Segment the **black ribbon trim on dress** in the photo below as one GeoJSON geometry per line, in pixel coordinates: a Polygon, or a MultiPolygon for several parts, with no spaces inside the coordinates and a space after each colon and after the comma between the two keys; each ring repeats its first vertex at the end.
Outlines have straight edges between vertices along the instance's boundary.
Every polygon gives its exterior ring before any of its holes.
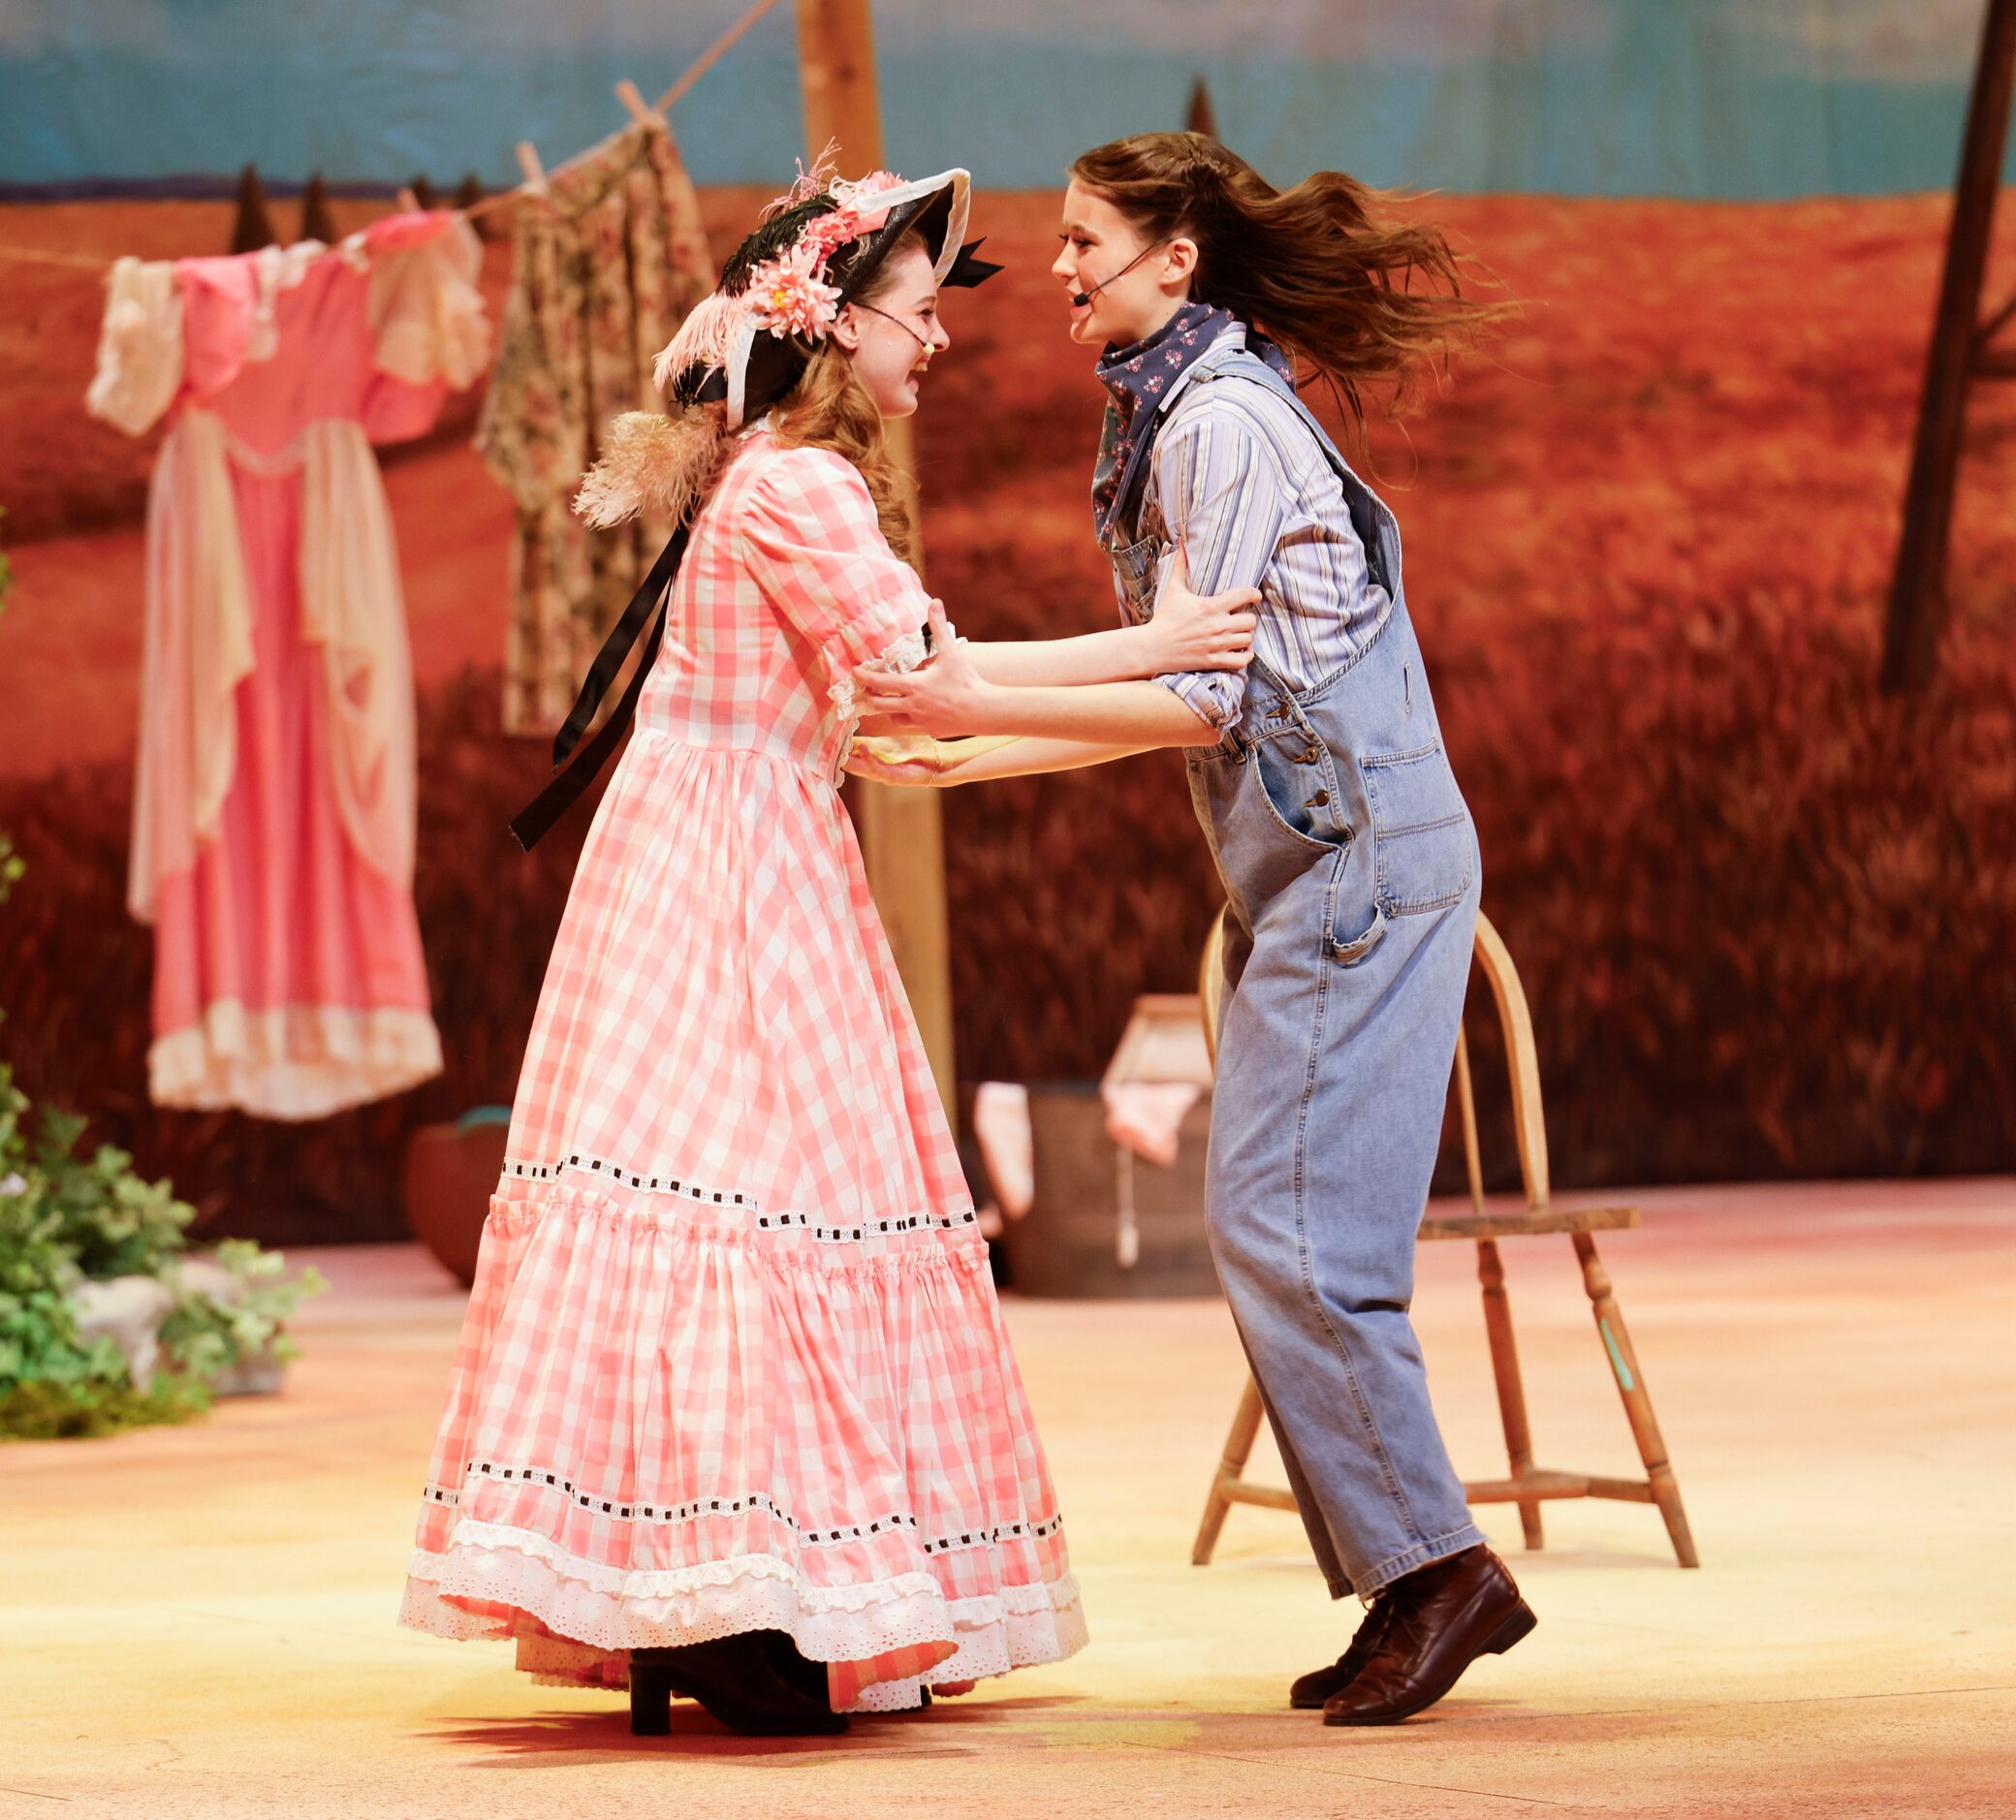
{"type": "Polygon", "coordinates": [[[553,740],[554,778],[508,826],[522,850],[529,852],[582,795],[611,758],[633,718],[642,690],[661,647],[665,619],[661,609],[689,541],[689,526],[677,529],[597,653],[572,709],[553,740]],[[647,623],[649,627],[643,653],[614,710],[572,764],[563,770],[647,623]]]}

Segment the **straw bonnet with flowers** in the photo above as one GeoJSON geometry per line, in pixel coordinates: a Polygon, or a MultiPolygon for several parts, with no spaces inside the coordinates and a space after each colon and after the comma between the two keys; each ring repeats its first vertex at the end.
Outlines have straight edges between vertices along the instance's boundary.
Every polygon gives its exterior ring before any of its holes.
{"type": "Polygon", "coordinates": [[[662,632],[655,612],[684,554],[692,519],[707,499],[737,436],[790,394],[844,307],[867,291],[893,249],[913,235],[925,247],[939,287],[974,287],[1000,270],[963,238],[969,218],[970,173],[957,168],[912,182],[883,170],[852,181],[834,173],[829,152],[766,208],[759,226],[727,261],[715,291],[692,310],[655,362],[653,375],[669,410],[619,414],[604,430],[600,457],[583,481],[574,507],[588,523],[605,528],[643,514],[674,524],[673,536],[609,637],[553,745],[554,780],[511,826],[521,846],[534,844],[576,799],[615,750],[662,632]],[[647,637],[647,655],[602,732],[567,766],[631,650],[647,637]]]}

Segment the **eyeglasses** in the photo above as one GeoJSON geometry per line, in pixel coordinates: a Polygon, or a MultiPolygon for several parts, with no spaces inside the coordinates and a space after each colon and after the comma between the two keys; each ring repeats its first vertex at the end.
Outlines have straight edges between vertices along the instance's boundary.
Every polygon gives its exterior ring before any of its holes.
{"type": "MultiPolygon", "coordinates": [[[[856,299],[854,306],[877,315],[900,328],[928,354],[935,353],[934,343],[929,337],[918,333],[917,329],[901,318],[856,299]]],[[[936,312],[934,308],[927,313],[927,323],[934,322],[936,312]]]]}

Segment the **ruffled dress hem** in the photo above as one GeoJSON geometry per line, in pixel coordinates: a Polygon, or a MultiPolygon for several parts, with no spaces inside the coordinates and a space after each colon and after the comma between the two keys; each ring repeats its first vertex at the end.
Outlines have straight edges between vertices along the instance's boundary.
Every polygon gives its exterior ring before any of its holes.
{"type": "Polygon", "coordinates": [[[202,1111],[238,1109],[262,1117],[289,1121],[312,1120],[398,1093],[443,1073],[439,1032],[428,1011],[394,1007],[357,1008],[304,1004],[254,1011],[234,1000],[217,1000],[205,1007],[200,1021],[157,1036],[148,1054],[150,1099],[157,1105],[202,1111]]]}
{"type": "Polygon", "coordinates": [[[994,1594],[949,1600],[931,1575],[920,1572],[856,1585],[812,1586],[779,1555],[746,1554],[677,1570],[626,1573],[569,1554],[536,1531],[462,1520],[443,1552],[414,1551],[398,1621],[407,1627],[455,1641],[516,1641],[518,1668],[543,1683],[613,1690],[627,1687],[629,1649],[684,1646],[752,1630],[785,1631],[809,1660],[863,1663],[919,1644],[947,1643],[952,1652],[921,1678],[874,1681],[861,1691],[851,1710],[899,1710],[919,1704],[919,1686],[970,1681],[1062,1659],[1084,1647],[1087,1633],[1076,1579],[1067,1573],[1054,1584],[1003,1585],[994,1594]]]}

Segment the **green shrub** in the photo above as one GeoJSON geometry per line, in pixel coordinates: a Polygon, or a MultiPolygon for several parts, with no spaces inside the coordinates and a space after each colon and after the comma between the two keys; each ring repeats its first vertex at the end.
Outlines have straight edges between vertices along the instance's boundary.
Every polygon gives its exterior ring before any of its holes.
{"type": "MultiPolygon", "coordinates": [[[[68,1292],[82,1278],[71,1252],[56,1236],[56,1218],[28,1192],[24,1177],[12,1173],[0,1178],[0,1394],[31,1381],[53,1386],[104,1386],[127,1378],[126,1362],[110,1339],[82,1340],[68,1301],[68,1292]]],[[[0,1067],[0,1120],[11,1122],[26,1103],[0,1067]]]]}
{"type": "Polygon", "coordinates": [[[309,1269],[291,1278],[285,1274],[285,1258],[247,1239],[226,1239],[217,1246],[213,1260],[236,1280],[236,1299],[223,1302],[171,1279],[178,1291],[178,1301],[160,1330],[161,1342],[179,1373],[207,1383],[243,1363],[268,1358],[284,1364],[299,1356],[299,1347],[285,1332],[285,1323],[300,1302],[327,1287],[319,1272],[309,1269]]]}
{"type": "MultiPolygon", "coordinates": [[[[215,1259],[237,1282],[238,1299],[228,1303],[183,1282],[180,1266],[195,1208],[176,1199],[166,1180],[147,1181],[134,1172],[130,1154],[109,1144],[77,1155],[87,1121],[72,1114],[45,1110],[29,1128],[30,1100],[0,1061],[0,1438],[43,1439],[98,1436],[140,1426],[183,1421],[207,1409],[214,1381],[243,1361],[298,1356],[281,1326],[301,1300],[326,1286],[313,1271],[286,1279],[283,1259],[247,1240],[226,1240],[215,1259]],[[82,1336],[69,1296],[80,1282],[133,1275],[151,1275],[168,1283],[177,1298],[159,1334],[168,1366],[143,1388],[132,1384],[127,1361],[110,1336],[82,1336]]],[[[0,904],[5,904],[24,869],[8,837],[0,834],[0,904]]],[[[0,559],[0,596],[8,578],[0,559]]]]}
{"type": "Polygon", "coordinates": [[[207,1408],[216,1379],[244,1362],[299,1356],[282,1327],[300,1301],[326,1286],[312,1270],[287,1278],[283,1258],[248,1240],[226,1240],[214,1260],[237,1281],[237,1300],[221,1300],[183,1279],[185,1234],[195,1212],[164,1181],[148,1182],[134,1174],[128,1154],[105,1145],[83,1159],[72,1154],[85,1121],[66,1114],[44,1114],[31,1136],[26,1121],[30,1104],[0,1062],[0,1438],[63,1438],[100,1435],[142,1425],[186,1420],[207,1408]],[[69,1297],[79,1282],[134,1275],[153,1276],[167,1284],[176,1299],[160,1331],[164,1367],[146,1387],[132,1384],[126,1360],[110,1336],[82,1337],[69,1297]]]}

